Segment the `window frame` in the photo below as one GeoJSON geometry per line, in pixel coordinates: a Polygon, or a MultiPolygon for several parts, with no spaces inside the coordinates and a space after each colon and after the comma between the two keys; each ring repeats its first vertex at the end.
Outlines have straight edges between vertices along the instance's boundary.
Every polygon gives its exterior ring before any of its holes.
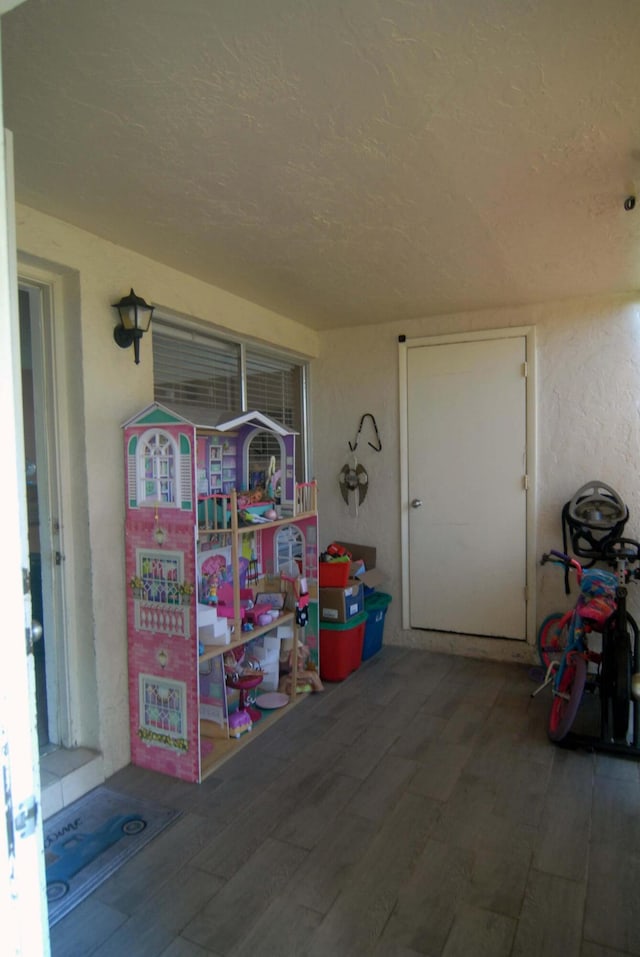
{"type": "Polygon", "coordinates": [[[179,508],[181,500],[180,476],[177,463],[179,458],[175,440],[166,430],[159,427],[153,427],[138,437],[137,447],[138,479],[137,500],[141,507],[154,507],[179,508]],[[155,495],[149,495],[150,485],[154,487],[155,495]],[[163,464],[166,468],[166,475],[162,470],[163,464]],[[151,467],[150,474],[148,468],[149,463],[151,467]],[[166,495],[162,492],[166,489],[166,495]]]}
{"type": "MultiPolygon", "coordinates": [[[[310,460],[309,437],[310,427],[308,411],[309,379],[309,360],[297,354],[261,343],[246,337],[234,336],[193,319],[185,318],[156,310],[152,326],[152,342],[155,335],[183,340],[191,340],[197,348],[198,341],[205,341],[213,346],[219,341],[224,347],[235,347],[238,351],[238,374],[240,378],[239,392],[242,412],[253,411],[248,407],[247,367],[253,355],[287,363],[299,369],[299,426],[293,427],[296,434],[296,481],[301,482],[310,481],[310,460]]],[[[255,411],[264,411],[275,419],[283,418],[261,408],[255,411]]],[[[238,409],[229,409],[229,413],[237,413],[238,409]]],[[[155,370],[154,366],[154,397],[155,393],[155,370]]],[[[171,403],[168,399],[166,403],[171,408],[171,403]]],[[[285,421],[281,423],[289,428],[285,421]]]]}

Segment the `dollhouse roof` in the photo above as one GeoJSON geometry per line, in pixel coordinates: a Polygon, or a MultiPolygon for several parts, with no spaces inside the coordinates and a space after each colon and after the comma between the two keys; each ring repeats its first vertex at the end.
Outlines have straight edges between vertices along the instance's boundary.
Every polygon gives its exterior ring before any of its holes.
{"type": "Polygon", "coordinates": [[[211,409],[175,404],[171,409],[158,402],[154,402],[122,424],[124,428],[131,425],[171,424],[185,422],[197,428],[228,432],[244,427],[254,427],[267,430],[283,436],[296,434],[294,430],[288,429],[276,420],[256,410],[236,413],[227,411],[222,413],[211,409]]]}

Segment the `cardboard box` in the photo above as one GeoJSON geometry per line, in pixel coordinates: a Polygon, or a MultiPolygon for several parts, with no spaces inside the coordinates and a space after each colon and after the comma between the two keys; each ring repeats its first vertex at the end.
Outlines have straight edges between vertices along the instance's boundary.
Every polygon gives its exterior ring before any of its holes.
{"type": "Polygon", "coordinates": [[[339,541],[335,543],[345,548],[350,555],[353,562],[363,561],[367,569],[376,567],[377,559],[377,549],[373,546],[369,546],[353,543],[339,541]]]}
{"type": "Polygon", "coordinates": [[[362,582],[367,589],[374,589],[380,586],[385,580],[385,576],[376,568],[377,556],[377,547],[339,541],[337,543],[345,548],[351,555],[352,559],[351,576],[362,582]],[[359,562],[363,562],[366,570],[363,572],[356,567],[359,562]]]}
{"type": "Polygon", "coordinates": [[[321,588],[319,601],[320,615],[320,620],[343,624],[362,612],[364,607],[364,594],[362,582],[350,578],[345,588],[321,588]]]}

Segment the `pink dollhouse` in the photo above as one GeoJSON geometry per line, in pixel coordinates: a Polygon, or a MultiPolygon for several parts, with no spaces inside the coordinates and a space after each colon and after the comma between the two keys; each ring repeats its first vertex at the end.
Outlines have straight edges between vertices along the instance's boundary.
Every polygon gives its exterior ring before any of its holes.
{"type": "MultiPolygon", "coordinates": [[[[247,412],[219,422],[209,413],[171,409],[154,402],[124,424],[126,479],[126,569],[131,748],[132,763],[190,781],[198,782],[241,743],[257,732],[252,728],[239,740],[230,733],[230,718],[237,703],[225,679],[224,654],[251,641],[262,652],[261,638],[295,633],[306,643],[311,661],[318,661],[317,579],[318,555],[315,486],[295,484],[295,434],[261,412],[247,412]],[[296,629],[293,609],[268,627],[256,626],[259,616],[243,613],[243,608],[267,597],[265,592],[294,593],[301,581],[310,598],[308,620],[303,630],[296,629]],[[218,615],[218,593],[226,600],[218,615]]],[[[232,730],[240,724],[237,715],[231,722],[232,730]]]]}

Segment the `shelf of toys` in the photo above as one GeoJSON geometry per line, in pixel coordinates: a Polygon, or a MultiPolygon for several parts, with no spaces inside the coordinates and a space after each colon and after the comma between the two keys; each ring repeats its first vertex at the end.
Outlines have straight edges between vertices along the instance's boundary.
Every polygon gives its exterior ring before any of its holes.
{"type": "Polygon", "coordinates": [[[185,413],[154,403],[124,424],[126,471],[126,549],[128,649],[132,763],[190,781],[200,781],[303,698],[299,691],[319,690],[318,551],[316,484],[294,482],[294,435],[273,420],[255,411],[223,422],[194,421],[185,413]],[[278,500],[266,499],[265,490],[244,488],[244,476],[250,475],[251,439],[264,432],[276,437],[280,451],[278,500]]]}

